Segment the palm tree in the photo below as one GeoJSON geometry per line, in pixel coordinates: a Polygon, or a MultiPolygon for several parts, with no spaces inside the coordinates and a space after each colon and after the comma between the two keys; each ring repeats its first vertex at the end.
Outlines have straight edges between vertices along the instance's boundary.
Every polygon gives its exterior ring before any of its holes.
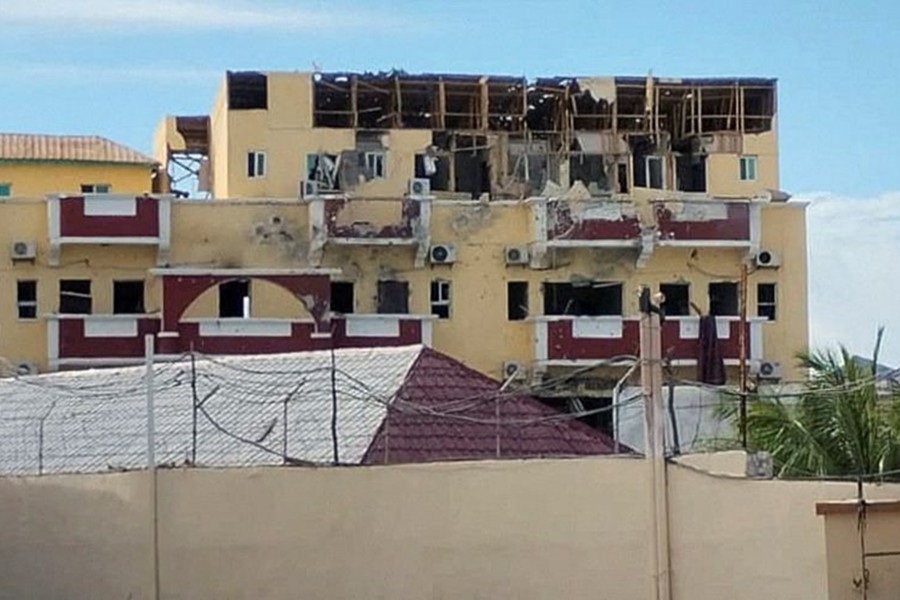
{"type": "Polygon", "coordinates": [[[810,378],[800,393],[789,396],[760,397],[749,404],[747,422],[750,448],[767,451],[772,455],[778,474],[782,476],[899,476],[900,468],[900,393],[894,390],[880,397],[876,384],[875,369],[882,333],[880,330],[872,368],[860,366],[843,345],[837,353],[830,350],[799,354],[800,366],[809,370],[810,378]]]}

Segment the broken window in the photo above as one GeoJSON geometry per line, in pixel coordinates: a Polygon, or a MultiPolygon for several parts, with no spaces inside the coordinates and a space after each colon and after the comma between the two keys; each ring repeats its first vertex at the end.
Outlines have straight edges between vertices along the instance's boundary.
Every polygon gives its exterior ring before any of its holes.
{"type": "Polygon", "coordinates": [[[354,313],[354,286],[353,282],[348,282],[332,281],[330,285],[330,310],[335,313],[350,314],[354,313]]]}
{"type": "Polygon", "coordinates": [[[561,283],[545,282],[543,286],[544,300],[544,315],[571,315],[594,316],[622,315],[622,283],[608,282],[561,283]]]}
{"type": "Polygon", "coordinates": [[[91,280],[70,280],[60,280],[59,285],[59,308],[58,312],[61,314],[91,314],[92,310],[91,285],[91,280]]]}
{"type": "Polygon", "coordinates": [[[378,282],[377,293],[377,313],[382,314],[408,314],[409,311],[408,302],[409,293],[408,282],[402,281],[385,280],[378,282]]]}
{"type": "Polygon", "coordinates": [[[528,281],[509,281],[507,284],[507,319],[511,321],[525,320],[528,316],[528,281]]]}
{"type": "Polygon", "coordinates": [[[757,315],[772,321],[776,320],[776,283],[759,283],[757,286],[757,315]]]}
{"type": "Polygon", "coordinates": [[[482,194],[491,192],[491,171],[488,156],[488,147],[486,138],[482,136],[457,136],[454,157],[454,171],[455,175],[454,188],[455,192],[463,192],[471,194],[472,198],[479,198],[482,194]]]}
{"type": "Polygon", "coordinates": [[[665,297],[664,307],[666,316],[688,316],[690,313],[690,307],[689,284],[676,283],[660,284],[660,291],[665,297]]]}
{"type": "Polygon", "coordinates": [[[337,189],[338,183],[338,155],[323,153],[307,153],[306,166],[306,180],[316,182],[320,190],[332,190],[337,189]]]}
{"type": "Polygon", "coordinates": [[[745,155],[739,157],[739,177],[740,181],[755,181],[757,178],[757,156],[753,155],[745,155]]]}
{"type": "Polygon", "coordinates": [[[611,190],[610,180],[607,175],[605,159],[603,155],[598,154],[576,153],[571,153],[569,163],[570,183],[581,181],[593,195],[597,195],[602,192],[606,192],[611,190]]]}
{"type": "Polygon", "coordinates": [[[691,192],[706,192],[706,156],[698,154],[678,155],[675,159],[676,165],[676,183],[678,191],[691,192]]]}
{"type": "Polygon", "coordinates": [[[658,189],[664,189],[664,176],[663,157],[653,154],[657,149],[650,136],[635,136],[628,139],[632,152],[633,174],[633,183],[634,187],[658,189]]]}
{"type": "Polygon", "coordinates": [[[756,133],[770,130],[772,126],[772,120],[776,110],[775,101],[775,89],[774,82],[766,85],[743,87],[743,102],[744,130],[748,133],[756,133]]]}
{"type": "Polygon", "coordinates": [[[267,75],[260,72],[227,72],[228,98],[228,107],[232,110],[267,109],[267,75]]]}
{"type": "Polygon", "coordinates": [[[37,318],[37,282],[34,280],[19,280],[17,283],[17,314],[19,319],[33,319],[37,318]]]}
{"type": "Polygon", "coordinates": [[[260,178],[265,176],[266,172],[266,153],[262,151],[249,151],[247,154],[247,176],[250,178],[260,178]]]}
{"type": "Polygon", "coordinates": [[[430,149],[428,152],[415,154],[415,178],[429,178],[431,190],[438,191],[449,191],[450,174],[449,167],[449,159],[447,155],[439,155],[430,149]]]}
{"type": "Polygon", "coordinates": [[[251,313],[250,283],[250,279],[240,279],[222,283],[218,286],[219,294],[219,300],[218,305],[220,318],[249,318],[251,313]]]}
{"type": "Polygon", "coordinates": [[[92,183],[90,184],[81,184],[80,188],[82,194],[106,194],[110,193],[111,185],[107,184],[92,183]]]}
{"type": "Polygon", "coordinates": [[[738,283],[734,282],[711,282],[708,287],[709,301],[709,314],[717,316],[738,316],[739,312],[739,304],[738,283]]]}
{"type": "Polygon", "coordinates": [[[451,290],[451,285],[449,281],[440,279],[431,281],[430,295],[431,309],[431,313],[441,319],[448,319],[450,316],[451,290]]]}
{"type": "Polygon", "coordinates": [[[652,155],[646,157],[646,179],[648,182],[648,187],[654,189],[664,189],[664,164],[662,156],[652,155]]]}
{"type": "Polygon", "coordinates": [[[145,312],[144,301],[144,280],[123,280],[123,281],[113,281],[113,314],[142,314],[145,312]]]}
{"type": "Polygon", "coordinates": [[[625,194],[629,193],[628,174],[628,164],[621,162],[617,166],[618,192],[625,194]]]}

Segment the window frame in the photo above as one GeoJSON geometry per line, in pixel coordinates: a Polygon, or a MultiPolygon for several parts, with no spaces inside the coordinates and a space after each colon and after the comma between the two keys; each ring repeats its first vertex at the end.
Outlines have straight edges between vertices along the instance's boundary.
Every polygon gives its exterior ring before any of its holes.
{"type": "Polygon", "coordinates": [[[529,315],[529,281],[517,280],[515,281],[507,281],[507,321],[523,321],[527,319],[529,315]],[[521,304],[513,303],[514,297],[512,293],[512,289],[517,289],[523,294],[521,299],[525,302],[521,304]]]}
{"type": "Polygon", "coordinates": [[[666,190],[666,162],[664,156],[655,154],[649,154],[644,156],[645,179],[646,189],[666,190]],[[651,172],[650,165],[651,161],[658,161],[660,165],[660,187],[654,187],[652,184],[651,172]]]}
{"type": "Polygon", "coordinates": [[[661,282],[659,286],[660,291],[666,296],[664,305],[666,312],[666,316],[678,317],[691,316],[691,284],[688,282],[661,282]],[[674,287],[684,288],[686,292],[684,311],[676,314],[670,310],[673,294],[667,293],[664,288],[670,289],[674,287]]]}
{"type": "Polygon", "coordinates": [[[112,190],[111,184],[107,183],[84,183],[80,185],[81,194],[110,194],[112,190]]]}
{"type": "Polygon", "coordinates": [[[93,306],[92,291],[93,287],[91,279],[60,279],[58,283],[59,294],[57,312],[60,314],[89,315],[93,314],[93,306]],[[63,311],[63,297],[70,297],[87,301],[87,310],[74,312],[68,311],[63,311]],[[80,283],[87,282],[87,293],[63,290],[63,284],[70,283],[78,282],[80,283]]]}
{"type": "Polygon", "coordinates": [[[248,278],[236,278],[221,282],[216,286],[217,290],[217,319],[248,319],[252,317],[252,279],[248,278]],[[241,296],[240,315],[223,315],[223,306],[228,306],[229,304],[223,302],[223,287],[227,285],[233,285],[236,284],[246,286],[246,293],[241,296]]]}
{"type": "Polygon", "coordinates": [[[777,321],[778,311],[777,283],[773,282],[759,282],[756,287],[757,301],[757,317],[765,317],[769,323],[777,321]],[[771,289],[772,299],[768,301],[763,301],[760,299],[763,286],[771,289]],[[771,308],[771,315],[767,314],[763,314],[763,308],[771,308]]]}
{"type": "Polygon", "coordinates": [[[268,163],[266,150],[247,150],[246,174],[248,179],[266,179],[268,163]]]}
{"type": "Polygon", "coordinates": [[[430,283],[430,290],[429,294],[431,314],[437,316],[440,320],[450,319],[452,312],[452,288],[451,281],[446,279],[433,279],[430,283]],[[439,309],[447,309],[444,311],[439,309]]]}
{"type": "Polygon", "coordinates": [[[410,285],[408,281],[392,279],[379,280],[376,285],[376,314],[410,314],[409,307],[410,285]],[[398,300],[402,306],[400,306],[401,310],[394,310],[388,311],[387,308],[391,308],[390,304],[392,300],[398,300]],[[391,288],[396,295],[392,296],[390,292],[391,288]]]}
{"type": "Polygon", "coordinates": [[[332,313],[341,314],[355,314],[356,296],[355,282],[343,280],[333,280],[330,282],[329,301],[329,309],[332,313]],[[334,305],[335,289],[338,286],[349,286],[349,293],[350,311],[336,310],[334,305]]]}
{"type": "Polygon", "coordinates": [[[145,303],[146,293],[146,282],[142,279],[117,279],[112,281],[112,313],[119,315],[142,315],[146,314],[146,307],[145,303]],[[140,284],[140,288],[139,306],[141,310],[138,312],[121,312],[117,310],[118,303],[117,300],[117,287],[121,284],[140,284]]]}
{"type": "Polygon", "coordinates": [[[38,319],[38,291],[37,280],[31,279],[21,279],[16,281],[16,296],[17,320],[24,321],[33,321],[38,319]],[[22,288],[23,284],[31,284],[33,292],[33,300],[22,300],[22,288]],[[29,308],[33,309],[33,316],[23,316],[23,308],[29,308]]]}
{"type": "Polygon", "coordinates": [[[371,150],[364,152],[364,159],[367,172],[371,174],[372,179],[382,179],[386,178],[386,154],[384,150],[371,150]],[[376,164],[380,168],[375,169],[376,164]]]}
{"type": "Polygon", "coordinates": [[[708,313],[713,316],[730,317],[740,316],[740,283],[731,280],[708,281],[707,289],[708,313]],[[725,313],[713,312],[713,302],[712,287],[716,285],[723,286],[733,286],[734,292],[734,312],[725,313]]]}
{"type": "Polygon", "coordinates": [[[739,155],[738,160],[738,179],[742,182],[753,182],[758,181],[758,155],[752,154],[748,154],[746,155],[739,155]],[[747,168],[748,165],[752,165],[752,177],[748,176],[750,169],[747,168]]]}

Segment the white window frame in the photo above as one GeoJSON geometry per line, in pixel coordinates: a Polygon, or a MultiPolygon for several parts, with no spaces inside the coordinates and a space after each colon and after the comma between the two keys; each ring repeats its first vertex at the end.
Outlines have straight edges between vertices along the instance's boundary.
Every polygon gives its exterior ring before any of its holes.
{"type": "Polygon", "coordinates": [[[266,177],[267,169],[267,155],[266,151],[258,150],[249,150],[247,154],[247,177],[251,179],[261,179],[266,177]],[[252,156],[252,163],[250,162],[252,156]]]}
{"type": "Polygon", "coordinates": [[[767,322],[775,322],[778,318],[778,284],[774,282],[759,282],[757,285],[757,315],[760,316],[760,308],[765,307],[773,307],[774,318],[768,319],[767,322]],[[759,285],[768,285],[772,286],[773,294],[773,299],[770,301],[760,301],[759,296],[759,285]]]}
{"type": "Polygon", "coordinates": [[[81,193],[86,194],[107,194],[111,193],[112,187],[109,183],[88,183],[86,184],[81,184],[81,193]],[[97,189],[99,188],[104,188],[101,190],[97,189]]]}
{"type": "Polygon", "coordinates": [[[758,155],[740,155],[738,163],[738,180],[748,182],[757,181],[758,177],[758,155]],[[748,176],[746,178],[744,174],[749,175],[748,165],[752,165],[752,177],[748,176]]]}
{"type": "Polygon", "coordinates": [[[373,178],[382,179],[386,176],[385,170],[386,158],[386,153],[382,150],[377,150],[373,151],[367,151],[364,153],[365,157],[366,170],[371,174],[373,178]]]}
{"type": "Polygon", "coordinates": [[[431,281],[429,292],[430,300],[430,305],[433,315],[435,307],[447,307],[447,318],[450,318],[452,308],[451,306],[452,290],[451,281],[446,279],[435,279],[431,281]],[[437,298],[434,297],[434,286],[437,285],[437,298]]]}
{"type": "Polygon", "coordinates": [[[666,162],[664,156],[650,154],[644,157],[644,163],[645,175],[646,189],[665,189],[666,181],[666,162]],[[652,187],[651,182],[651,177],[650,164],[651,160],[657,160],[660,162],[661,182],[661,187],[657,188],[652,187]]]}
{"type": "Polygon", "coordinates": [[[32,321],[38,319],[37,311],[38,301],[37,303],[38,291],[37,280],[31,279],[27,279],[25,280],[16,280],[16,301],[17,319],[24,321],[32,321]],[[22,300],[19,296],[19,292],[18,287],[20,282],[30,282],[34,284],[34,300],[22,300]],[[34,317],[26,317],[22,316],[22,308],[33,307],[34,309],[34,317]]]}

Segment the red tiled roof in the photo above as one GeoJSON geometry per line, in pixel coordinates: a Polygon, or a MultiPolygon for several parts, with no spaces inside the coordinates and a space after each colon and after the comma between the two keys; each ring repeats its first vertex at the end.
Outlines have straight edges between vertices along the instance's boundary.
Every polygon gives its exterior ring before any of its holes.
{"type": "Polygon", "coordinates": [[[128,147],[99,136],[74,136],[30,134],[0,133],[0,160],[57,161],[92,162],[151,165],[157,163],[154,159],[128,147]]]}
{"type": "MultiPolygon", "coordinates": [[[[399,463],[492,458],[497,457],[496,397],[499,390],[499,383],[447,356],[426,348],[419,355],[400,389],[387,417],[380,427],[362,460],[363,464],[399,463]]],[[[613,454],[614,442],[610,437],[580,422],[565,416],[527,395],[503,395],[500,401],[500,458],[513,458],[613,454]]]]}

